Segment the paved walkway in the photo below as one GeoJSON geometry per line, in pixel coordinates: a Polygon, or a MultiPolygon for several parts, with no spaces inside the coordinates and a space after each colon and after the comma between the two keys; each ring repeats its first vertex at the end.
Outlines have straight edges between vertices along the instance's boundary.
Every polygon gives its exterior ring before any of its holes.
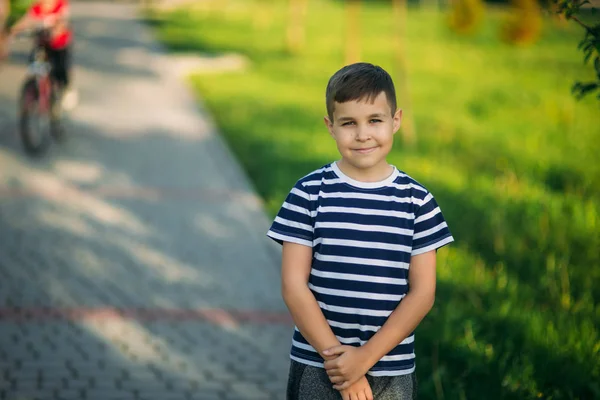
{"type": "Polygon", "coordinates": [[[0,400],[67,399],[284,399],[291,325],[279,293],[278,248],[264,237],[269,222],[253,190],[209,120],[182,83],[173,60],[163,55],[144,27],[137,22],[133,6],[89,2],[74,5],[73,14],[77,36],[75,77],[80,94],[80,105],[69,118],[67,142],[52,146],[48,155],[37,161],[25,157],[15,131],[16,96],[23,77],[28,40],[18,44],[15,55],[0,70],[0,400]]]}

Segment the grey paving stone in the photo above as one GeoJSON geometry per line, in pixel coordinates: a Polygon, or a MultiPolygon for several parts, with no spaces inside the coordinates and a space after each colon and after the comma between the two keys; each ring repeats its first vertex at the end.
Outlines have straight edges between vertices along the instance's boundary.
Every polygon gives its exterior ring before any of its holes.
{"type": "Polygon", "coordinates": [[[46,391],[33,388],[23,388],[19,389],[13,390],[6,392],[5,396],[6,400],[49,400],[53,398],[53,394],[46,391]]]}
{"type": "Polygon", "coordinates": [[[55,397],[56,395],[56,400],[79,400],[83,399],[83,394],[81,390],[74,390],[64,389],[56,392],[55,397]]]}
{"type": "Polygon", "coordinates": [[[134,399],[134,395],[132,391],[128,391],[113,389],[105,388],[107,389],[89,389],[83,391],[83,399],[88,400],[130,400],[134,399]]]}
{"type": "Polygon", "coordinates": [[[204,392],[195,393],[191,393],[189,400],[223,400],[225,397],[224,392],[216,391],[202,391],[204,392]]]}
{"type": "Polygon", "coordinates": [[[66,381],[66,389],[73,390],[80,390],[89,388],[91,385],[91,380],[89,379],[85,379],[73,378],[66,381]]]}
{"type": "Polygon", "coordinates": [[[202,381],[204,382],[199,382],[197,389],[192,390],[197,393],[200,392],[200,393],[209,392],[220,392],[226,390],[228,386],[228,383],[225,383],[213,381],[202,381]]]}
{"type": "Polygon", "coordinates": [[[230,385],[231,391],[227,396],[233,396],[237,395],[239,399],[240,398],[257,399],[262,399],[270,397],[267,392],[256,384],[252,383],[240,382],[235,382],[230,385]]]}
{"type": "Polygon", "coordinates": [[[188,396],[185,392],[167,391],[150,391],[142,390],[137,393],[138,399],[151,400],[186,400],[188,396]]]}
{"type": "Polygon", "coordinates": [[[122,381],[119,385],[120,388],[124,390],[129,390],[136,391],[143,390],[147,391],[154,390],[158,391],[162,393],[168,390],[166,383],[162,381],[158,381],[122,381]]]}

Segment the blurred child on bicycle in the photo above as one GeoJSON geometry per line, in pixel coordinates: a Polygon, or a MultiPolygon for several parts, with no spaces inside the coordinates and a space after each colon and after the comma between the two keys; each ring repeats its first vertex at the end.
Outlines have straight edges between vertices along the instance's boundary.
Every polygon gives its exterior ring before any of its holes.
{"type": "Polygon", "coordinates": [[[47,50],[50,62],[52,66],[52,77],[64,94],[63,99],[63,106],[68,109],[73,107],[76,102],[76,96],[74,91],[70,90],[71,66],[71,57],[73,37],[73,33],[69,26],[69,4],[68,0],[35,0],[24,15],[10,28],[9,35],[9,40],[19,33],[30,28],[40,25],[49,28],[49,45],[47,50]]]}

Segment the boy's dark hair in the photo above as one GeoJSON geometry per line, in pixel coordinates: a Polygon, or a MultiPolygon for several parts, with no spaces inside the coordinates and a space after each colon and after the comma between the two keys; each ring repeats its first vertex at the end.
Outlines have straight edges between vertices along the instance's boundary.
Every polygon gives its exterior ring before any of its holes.
{"type": "Polygon", "coordinates": [[[326,91],[326,102],[327,112],[330,120],[333,121],[333,115],[335,106],[335,102],[342,103],[349,101],[364,99],[371,101],[375,99],[381,92],[385,93],[393,115],[397,109],[395,89],[391,76],[382,68],[369,63],[356,63],[344,67],[335,73],[329,80],[326,91]]]}

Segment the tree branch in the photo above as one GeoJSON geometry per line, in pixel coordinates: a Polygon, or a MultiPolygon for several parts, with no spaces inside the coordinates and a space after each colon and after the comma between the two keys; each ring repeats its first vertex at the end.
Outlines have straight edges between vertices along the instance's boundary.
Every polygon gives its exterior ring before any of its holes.
{"type": "Polygon", "coordinates": [[[576,22],[589,32],[592,32],[592,28],[581,21],[577,16],[573,15],[572,16],[568,17],[576,22]]]}

